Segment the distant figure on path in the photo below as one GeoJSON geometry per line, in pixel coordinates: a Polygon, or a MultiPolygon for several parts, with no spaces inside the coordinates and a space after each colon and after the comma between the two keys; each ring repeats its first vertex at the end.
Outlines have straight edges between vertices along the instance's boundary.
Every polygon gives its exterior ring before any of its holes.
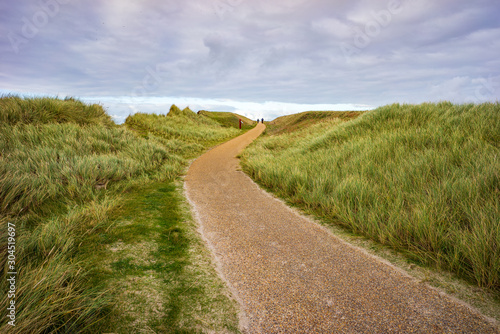
{"type": "Polygon", "coordinates": [[[264,123],[264,119],[262,118],[261,122],[264,123]]]}
{"type": "Polygon", "coordinates": [[[259,123],[259,119],[257,119],[257,123],[259,123]]]}

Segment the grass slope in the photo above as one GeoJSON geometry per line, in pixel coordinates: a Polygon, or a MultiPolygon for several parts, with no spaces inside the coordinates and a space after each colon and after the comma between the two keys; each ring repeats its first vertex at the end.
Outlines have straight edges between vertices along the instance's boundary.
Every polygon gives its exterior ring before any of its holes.
{"type": "Polygon", "coordinates": [[[198,112],[201,115],[214,120],[225,127],[239,128],[239,122],[240,118],[243,122],[242,127],[243,130],[247,130],[252,128],[255,126],[256,122],[244,116],[229,112],[215,112],[202,110],[198,112]]]}
{"type": "Polygon", "coordinates": [[[312,210],[332,223],[341,225],[403,252],[413,260],[450,271],[476,284],[498,292],[500,288],[500,104],[458,105],[444,102],[437,104],[407,105],[396,104],[379,108],[349,122],[330,120],[291,132],[283,131],[281,135],[264,137],[247,149],[243,156],[244,170],[260,183],[301,207],[312,210]]]}
{"type": "MultiPolygon", "coordinates": [[[[119,296],[113,293],[112,280],[94,280],[105,268],[100,255],[108,250],[100,243],[115,234],[121,215],[112,210],[121,206],[126,216],[125,200],[137,192],[147,196],[144,189],[153,184],[152,194],[168,187],[184,170],[191,159],[208,147],[238,134],[238,130],[225,128],[213,121],[187,113],[168,117],[138,114],[128,118],[126,126],[116,126],[100,105],[88,105],[71,98],[64,100],[52,98],[23,98],[15,96],[0,97],[0,221],[0,290],[7,291],[8,224],[15,224],[17,278],[16,283],[16,327],[7,324],[7,293],[0,300],[0,333],[23,333],[98,332],[118,324],[103,321],[110,314],[114,314],[119,296]]],[[[194,233],[183,234],[190,250],[184,259],[193,266],[204,261],[200,252],[190,252],[199,245],[194,233]],[[197,263],[191,258],[191,254],[200,258],[197,263]]],[[[175,224],[190,220],[174,213],[179,209],[162,206],[158,210],[173,211],[175,224]]],[[[161,230],[171,228],[160,224],[150,228],[161,230]]],[[[215,274],[207,272],[207,278],[215,274]]],[[[213,327],[208,320],[207,328],[213,327]]]]}
{"type": "Polygon", "coordinates": [[[301,113],[283,116],[279,117],[272,121],[267,123],[266,134],[273,135],[279,134],[287,132],[288,133],[322,122],[331,120],[336,121],[340,120],[347,121],[356,118],[364,112],[358,111],[307,111],[301,113]]]}

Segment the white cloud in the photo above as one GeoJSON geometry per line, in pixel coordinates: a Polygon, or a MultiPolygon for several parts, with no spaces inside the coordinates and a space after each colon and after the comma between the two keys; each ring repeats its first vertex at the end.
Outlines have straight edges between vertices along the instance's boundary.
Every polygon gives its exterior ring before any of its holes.
{"type": "Polygon", "coordinates": [[[455,77],[438,84],[433,86],[431,90],[431,95],[437,98],[444,100],[448,100],[456,102],[460,102],[463,98],[463,92],[465,88],[471,84],[471,79],[468,77],[455,77]]]}
{"type": "Polygon", "coordinates": [[[316,21],[312,22],[311,26],[313,30],[319,33],[323,33],[335,38],[344,39],[350,38],[354,33],[352,27],[346,24],[335,18],[324,18],[316,21]]]}
{"type": "MultiPolygon", "coordinates": [[[[257,0],[209,0],[176,1],[146,0],[132,3],[98,0],[86,1],[76,0],[68,3],[17,55],[12,52],[3,52],[0,87],[6,90],[57,95],[118,97],[137,95],[148,99],[157,96],[191,96],[202,99],[230,99],[234,101],[281,101],[292,104],[342,103],[376,105],[391,103],[400,100],[415,102],[458,97],[450,91],[474,92],[475,84],[471,81],[462,88],[452,79],[462,77],[475,78],[500,77],[500,26],[497,0],[474,2],[463,0],[399,0],[405,8],[401,13],[392,15],[390,24],[385,26],[374,17],[388,8],[392,0],[309,0],[279,1],[257,0]],[[369,42],[350,57],[345,57],[340,47],[342,42],[353,45],[356,31],[366,32],[367,22],[378,22],[381,31],[369,38],[369,42]],[[157,71],[154,77],[150,70],[157,71]]],[[[23,16],[30,17],[38,7],[20,1],[2,7],[0,32],[21,31],[23,16]]],[[[4,37],[0,42],[0,50],[9,50],[10,42],[4,37]]],[[[500,97],[497,89],[489,98],[494,100],[500,97]]]]}

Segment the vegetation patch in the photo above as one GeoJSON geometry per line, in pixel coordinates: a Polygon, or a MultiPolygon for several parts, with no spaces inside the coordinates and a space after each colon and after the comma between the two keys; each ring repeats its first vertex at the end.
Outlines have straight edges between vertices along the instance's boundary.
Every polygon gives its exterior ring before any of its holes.
{"type": "Polygon", "coordinates": [[[256,122],[244,116],[229,112],[214,112],[202,110],[198,113],[217,122],[225,127],[231,128],[239,128],[239,121],[242,120],[242,130],[249,130],[255,126],[256,122]]]}
{"type": "Polygon", "coordinates": [[[210,262],[209,255],[196,231],[196,225],[190,215],[187,204],[183,199],[178,183],[155,183],[124,196],[124,201],[121,207],[113,212],[111,216],[115,227],[96,236],[98,240],[90,240],[89,245],[102,244],[101,249],[93,276],[98,281],[107,281],[117,306],[108,318],[110,326],[104,329],[118,333],[136,333],[148,328],[152,332],[184,333],[211,332],[238,332],[238,319],[234,311],[236,307],[235,302],[229,297],[223,282],[217,279],[217,275],[210,262]]]}
{"type": "Polygon", "coordinates": [[[346,121],[354,119],[365,112],[360,111],[307,111],[301,113],[283,116],[280,117],[272,121],[267,123],[266,134],[271,135],[275,135],[283,133],[290,133],[298,130],[302,130],[307,127],[326,121],[346,121]]]}
{"type": "Polygon", "coordinates": [[[303,129],[259,139],[243,153],[243,169],[260,183],[301,207],[313,211],[326,220],[398,250],[414,261],[453,272],[479,286],[498,292],[500,288],[500,150],[500,104],[458,105],[445,102],[439,104],[405,105],[395,104],[379,108],[349,122],[331,120],[320,122],[303,129]]]}
{"type": "MultiPolygon", "coordinates": [[[[213,280],[212,287],[220,283],[214,272],[197,265],[210,258],[206,253],[192,250],[201,247],[190,229],[182,224],[190,220],[179,214],[180,199],[172,195],[174,191],[172,184],[184,171],[189,161],[207,148],[239,134],[239,130],[226,128],[214,121],[186,110],[182,113],[165,116],[137,114],[128,118],[125,126],[116,126],[100,105],[88,105],[72,98],[23,98],[15,96],[0,97],[0,269],[0,289],[5,292],[9,289],[7,280],[8,226],[15,225],[16,289],[15,297],[16,311],[15,328],[7,323],[7,306],[11,299],[4,293],[0,299],[0,333],[74,333],[101,332],[111,324],[107,320],[111,315],[118,320],[118,307],[126,307],[116,287],[130,284],[130,291],[137,291],[137,299],[128,299],[148,309],[147,317],[175,309],[172,295],[164,286],[187,287],[188,277],[206,276],[198,284],[213,280]],[[127,205],[134,206],[127,198],[134,197],[136,192],[155,209],[146,209],[143,217],[137,221],[128,216],[127,205]],[[104,266],[103,254],[114,254],[116,260],[104,266]],[[177,275],[169,281],[158,273],[171,271],[177,275]],[[153,204],[162,196],[174,206],[153,204]],[[166,261],[169,252],[184,260],[166,261]],[[142,284],[151,283],[142,293],[138,289],[142,284]],[[152,301],[145,302],[147,296],[154,296],[152,301]],[[154,295],[160,286],[164,291],[154,295]],[[168,246],[170,241],[176,241],[175,246],[168,246]],[[167,227],[169,221],[176,223],[167,227]]],[[[135,323],[135,329],[150,324],[149,320],[134,318],[134,313],[127,313],[128,317],[110,325],[135,323]]],[[[175,321],[168,323],[169,328],[182,328],[183,314],[195,314],[180,310],[175,321]]],[[[200,332],[217,328],[217,320],[211,322],[196,314],[207,323],[205,327],[195,321],[200,332]]],[[[233,303],[224,303],[234,313],[233,303]]],[[[232,318],[228,315],[228,329],[232,318]]]]}

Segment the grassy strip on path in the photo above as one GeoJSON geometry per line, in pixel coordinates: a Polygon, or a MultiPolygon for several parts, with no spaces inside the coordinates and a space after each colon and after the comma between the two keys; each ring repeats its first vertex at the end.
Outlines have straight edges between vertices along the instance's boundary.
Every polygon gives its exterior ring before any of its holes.
{"type": "Polygon", "coordinates": [[[115,299],[116,306],[102,330],[117,333],[139,333],[149,329],[151,333],[234,333],[238,332],[238,319],[235,312],[236,304],[228,295],[227,288],[219,278],[210,260],[210,255],[197,231],[197,226],[190,214],[188,204],[183,197],[181,182],[154,183],[125,195],[121,207],[112,213],[113,228],[97,235],[88,242],[89,246],[102,245],[98,256],[93,256],[96,266],[93,276],[97,282],[105,281],[115,299]]]}
{"type": "Polygon", "coordinates": [[[500,289],[500,145],[500,105],[487,103],[480,105],[455,105],[446,102],[437,104],[405,105],[396,104],[379,108],[349,122],[329,119],[295,131],[283,131],[278,135],[263,137],[250,146],[243,154],[243,169],[258,182],[293,203],[320,216],[331,224],[336,224],[402,252],[413,261],[433,267],[448,270],[480,287],[484,287],[496,295],[500,289]]]}

